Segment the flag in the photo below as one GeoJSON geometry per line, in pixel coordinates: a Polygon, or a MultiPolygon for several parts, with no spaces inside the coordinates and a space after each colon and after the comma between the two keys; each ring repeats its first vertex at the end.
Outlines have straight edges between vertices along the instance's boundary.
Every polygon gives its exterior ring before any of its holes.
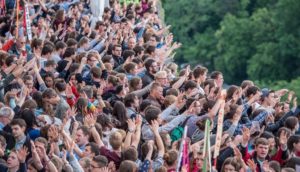
{"type": "Polygon", "coordinates": [[[203,155],[203,159],[204,161],[202,169],[203,172],[209,171],[211,172],[211,159],[210,142],[210,121],[208,119],[206,120],[205,129],[204,144],[203,155]],[[207,168],[208,166],[209,170],[207,168]]]}
{"type": "Polygon", "coordinates": [[[179,172],[181,168],[182,165],[186,165],[184,163],[187,161],[184,159],[188,158],[188,154],[187,156],[184,152],[186,139],[187,131],[187,126],[184,127],[184,131],[183,134],[184,132],[182,139],[179,151],[178,161],[176,162],[178,162],[177,165],[176,172],[179,172]]]}
{"type": "Polygon", "coordinates": [[[24,17],[25,21],[23,25],[24,25],[24,29],[26,29],[27,33],[28,40],[31,41],[32,39],[31,24],[29,13],[28,5],[26,3],[24,10],[24,17]]]}

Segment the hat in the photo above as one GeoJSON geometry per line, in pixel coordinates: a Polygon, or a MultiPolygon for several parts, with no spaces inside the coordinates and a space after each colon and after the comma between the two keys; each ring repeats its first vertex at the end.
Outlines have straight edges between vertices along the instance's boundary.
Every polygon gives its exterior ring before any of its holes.
{"type": "Polygon", "coordinates": [[[263,98],[268,97],[270,90],[268,88],[264,88],[261,90],[262,94],[261,97],[263,98]]]}

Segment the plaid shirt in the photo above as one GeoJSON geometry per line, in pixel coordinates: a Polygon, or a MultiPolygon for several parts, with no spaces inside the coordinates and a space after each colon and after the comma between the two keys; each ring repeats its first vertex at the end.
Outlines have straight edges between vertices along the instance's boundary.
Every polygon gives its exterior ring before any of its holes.
{"type": "MultiPolygon", "coordinates": [[[[241,124],[239,123],[234,133],[234,136],[239,135],[243,134],[242,133],[243,126],[244,127],[246,127],[250,129],[252,126],[253,122],[257,122],[261,125],[264,121],[268,114],[268,112],[267,111],[263,111],[257,115],[252,121],[244,124],[241,124]]],[[[224,121],[223,126],[223,131],[225,131],[229,129],[232,124],[232,121],[229,119],[228,119],[224,121]]]]}

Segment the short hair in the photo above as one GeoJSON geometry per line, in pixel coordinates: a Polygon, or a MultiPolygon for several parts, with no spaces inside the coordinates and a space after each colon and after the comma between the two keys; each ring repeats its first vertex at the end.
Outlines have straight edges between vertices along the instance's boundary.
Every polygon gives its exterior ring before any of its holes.
{"type": "Polygon", "coordinates": [[[131,147],[128,148],[122,152],[122,159],[123,161],[126,160],[136,161],[138,158],[138,153],[136,149],[137,148],[131,147]]]}
{"type": "Polygon", "coordinates": [[[74,39],[73,38],[69,38],[66,42],[67,46],[70,47],[77,45],[77,41],[74,39]]]}
{"type": "Polygon", "coordinates": [[[102,72],[100,68],[96,67],[92,67],[91,69],[91,73],[94,78],[101,78],[102,72]]]}
{"type": "Polygon", "coordinates": [[[265,138],[259,137],[261,138],[257,138],[255,141],[255,146],[262,145],[269,145],[269,143],[267,139],[265,138]]]}
{"type": "Polygon", "coordinates": [[[116,44],[115,46],[114,44],[112,49],[114,52],[117,47],[118,47],[122,48],[123,47],[119,44],[116,44]]]}
{"type": "Polygon", "coordinates": [[[76,130],[81,130],[85,136],[89,136],[90,134],[89,128],[86,126],[81,126],[76,130]]]}
{"type": "Polygon", "coordinates": [[[120,132],[115,131],[115,132],[112,133],[109,138],[109,142],[113,149],[115,150],[120,148],[122,144],[122,136],[120,132]]]}
{"type": "Polygon", "coordinates": [[[52,65],[52,67],[56,66],[56,62],[54,60],[50,59],[45,62],[45,67],[51,67],[52,65]]]}
{"type": "Polygon", "coordinates": [[[157,62],[153,59],[150,58],[146,60],[144,65],[145,65],[146,70],[149,71],[149,69],[152,65],[154,62],[157,62]]]}
{"type": "Polygon", "coordinates": [[[155,82],[155,83],[152,84],[150,88],[150,92],[151,92],[159,88],[160,86],[161,88],[160,84],[155,82]]]}
{"type": "Polygon", "coordinates": [[[148,54],[151,54],[155,52],[156,48],[155,46],[149,46],[147,47],[145,52],[148,54]]]}
{"type": "Polygon", "coordinates": [[[95,156],[98,156],[100,153],[99,147],[96,143],[92,142],[91,142],[87,144],[86,147],[89,146],[91,147],[91,152],[95,154],[95,156]]]}
{"type": "Polygon", "coordinates": [[[10,116],[14,117],[15,114],[13,110],[9,107],[2,107],[0,110],[0,117],[12,117],[10,116]]]}
{"type": "Polygon", "coordinates": [[[269,164],[270,168],[274,170],[276,171],[274,172],[280,172],[281,167],[280,166],[279,162],[274,160],[272,161],[270,161],[269,164]]]}
{"type": "Polygon", "coordinates": [[[126,59],[131,56],[135,56],[135,52],[132,50],[125,50],[123,53],[123,58],[126,59]]]}
{"type": "Polygon", "coordinates": [[[62,41],[58,41],[55,45],[55,49],[58,50],[63,49],[67,47],[67,44],[62,41]]]}
{"type": "Polygon", "coordinates": [[[250,86],[247,90],[245,94],[246,97],[249,97],[250,95],[254,95],[258,92],[256,91],[259,91],[259,88],[255,86],[250,86]]]}
{"type": "Polygon", "coordinates": [[[189,80],[189,82],[188,80],[184,86],[185,91],[188,91],[186,90],[197,88],[197,85],[195,81],[189,80]]]}
{"type": "Polygon", "coordinates": [[[46,139],[43,137],[39,137],[34,140],[36,142],[40,142],[40,143],[44,144],[44,148],[47,149],[48,145],[48,143],[47,139],[46,139]]]}
{"type": "Polygon", "coordinates": [[[105,156],[99,155],[94,157],[93,156],[93,161],[97,163],[97,164],[100,168],[104,167],[108,165],[108,160],[105,156]]]}
{"type": "Polygon", "coordinates": [[[210,76],[211,79],[217,79],[219,75],[223,75],[222,72],[218,71],[213,71],[210,76]]]}
{"type": "Polygon", "coordinates": [[[76,51],[76,49],[71,47],[70,47],[66,48],[66,49],[63,56],[65,58],[71,57],[71,56],[75,55],[76,51]]]}
{"type": "Polygon", "coordinates": [[[34,38],[31,42],[31,47],[32,49],[37,48],[43,45],[43,40],[38,38],[34,38]]]}
{"type": "Polygon", "coordinates": [[[160,108],[150,105],[152,106],[148,106],[145,110],[145,118],[148,123],[149,123],[150,125],[152,120],[156,120],[161,112],[160,108]]]}
{"type": "Polygon", "coordinates": [[[53,52],[54,50],[54,49],[51,45],[47,44],[45,45],[44,46],[42,49],[41,55],[45,55],[53,52]]]}
{"type": "Polygon", "coordinates": [[[168,166],[170,166],[174,165],[176,161],[178,156],[178,152],[174,150],[169,150],[169,151],[165,153],[163,158],[165,162],[168,166]]]}
{"type": "Polygon", "coordinates": [[[135,162],[128,160],[124,160],[126,161],[122,161],[122,163],[121,163],[119,168],[119,172],[133,172],[137,171],[137,164],[136,166],[135,162]]]}
{"type": "Polygon", "coordinates": [[[12,126],[19,125],[22,129],[22,127],[26,128],[27,126],[26,122],[24,121],[26,120],[20,119],[13,119],[11,123],[9,124],[12,126]]]}
{"type": "Polygon", "coordinates": [[[137,45],[138,46],[135,46],[133,50],[135,51],[136,55],[139,55],[144,51],[146,50],[141,46],[137,45]]]}
{"type": "Polygon", "coordinates": [[[89,39],[88,38],[84,36],[85,37],[82,37],[79,41],[78,46],[79,44],[79,47],[89,42],[89,39]]]}
{"type": "Polygon", "coordinates": [[[130,107],[133,102],[134,104],[134,98],[135,100],[136,96],[134,93],[130,93],[126,95],[124,99],[124,103],[126,107],[130,107]]]}
{"type": "Polygon", "coordinates": [[[202,66],[200,66],[196,67],[193,71],[193,74],[195,78],[199,78],[200,76],[205,74],[208,70],[207,68],[202,66]]]}
{"type": "Polygon", "coordinates": [[[133,71],[134,69],[137,65],[135,63],[131,62],[128,63],[123,66],[123,67],[126,72],[126,73],[130,73],[132,69],[133,71]]]}
{"type": "Polygon", "coordinates": [[[249,86],[253,86],[254,85],[253,81],[248,80],[244,80],[241,84],[241,88],[244,89],[248,86],[249,88],[249,86]]]}
{"type": "Polygon", "coordinates": [[[158,71],[155,75],[155,79],[162,78],[163,77],[167,77],[167,72],[165,71],[158,71]]]}
{"type": "Polygon", "coordinates": [[[296,126],[299,122],[298,118],[293,116],[288,117],[285,121],[284,126],[289,129],[292,130],[294,130],[296,126]]]}

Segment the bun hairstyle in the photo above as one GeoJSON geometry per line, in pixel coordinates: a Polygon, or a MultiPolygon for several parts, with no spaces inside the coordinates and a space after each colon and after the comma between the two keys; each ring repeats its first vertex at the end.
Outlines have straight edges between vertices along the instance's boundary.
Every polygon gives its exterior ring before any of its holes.
{"type": "Polygon", "coordinates": [[[163,158],[167,166],[173,166],[175,164],[178,157],[178,152],[175,150],[169,150],[169,151],[165,153],[163,158]]]}

